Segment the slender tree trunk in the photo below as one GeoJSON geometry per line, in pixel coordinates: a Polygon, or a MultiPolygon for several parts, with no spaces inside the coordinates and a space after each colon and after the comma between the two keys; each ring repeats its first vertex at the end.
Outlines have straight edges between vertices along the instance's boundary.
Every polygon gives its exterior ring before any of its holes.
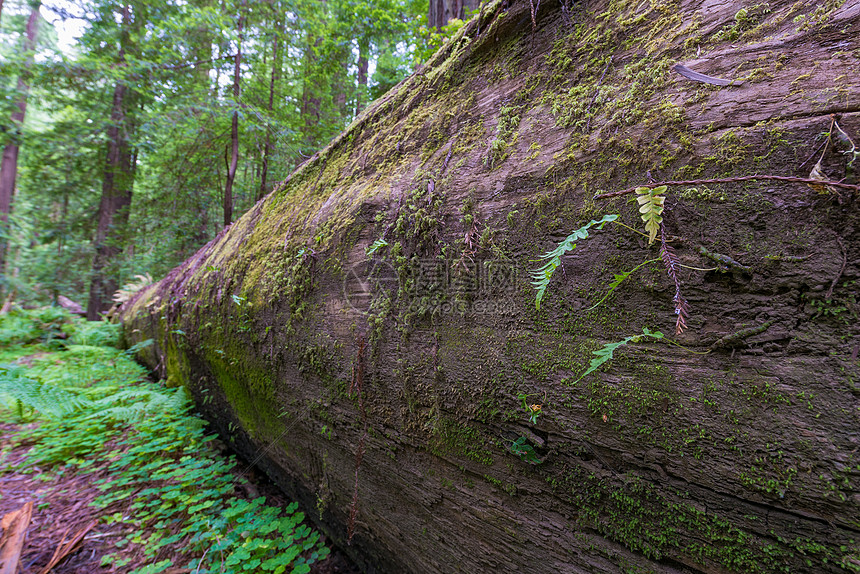
{"type": "MultiPolygon", "coordinates": [[[[231,127],[231,141],[232,147],[229,162],[227,168],[227,176],[223,201],[224,226],[232,224],[233,200],[233,186],[238,165],[239,149],[238,122],[238,109],[236,108],[233,113],[231,127]]],[[[242,30],[244,22],[244,14],[245,0],[241,3],[237,26],[238,37],[237,52],[235,57],[233,90],[234,104],[238,108],[240,92],[240,71],[242,47],[242,30]]]]}
{"type": "Polygon", "coordinates": [[[358,88],[356,98],[356,103],[355,114],[357,117],[364,108],[366,104],[368,81],[368,70],[369,64],[368,60],[370,44],[365,38],[359,41],[359,53],[357,67],[357,80],[358,88]]]}
{"type": "Polygon", "coordinates": [[[464,19],[466,9],[473,10],[479,6],[481,0],[429,0],[428,24],[438,30],[447,24],[449,20],[457,18],[464,19]]]}
{"type": "MultiPolygon", "coordinates": [[[[32,64],[38,26],[40,2],[36,2],[32,7],[27,23],[24,47],[26,58],[23,69],[17,81],[18,99],[15,110],[11,115],[11,124],[15,132],[9,142],[4,148],[0,165],[0,222],[0,232],[0,276],[4,276],[5,271],[7,244],[5,237],[8,220],[11,214],[16,180],[19,149],[19,140],[25,116],[29,89],[29,69],[32,64]]],[[[0,282],[0,294],[4,287],[0,282]]],[[[0,0],[0,11],[2,11],[2,0],[0,0]]]]}
{"type": "MultiPolygon", "coordinates": [[[[133,126],[127,110],[133,109],[133,95],[121,80],[115,85],[112,104],[111,121],[107,131],[107,148],[101,200],[98,210],[96,233],[94,239],[95,252],[86,317],[90,320],[98,320],[99,314],[111,307],[111,297],[118,287],[117,274],[107,268],[123,250],[134,181],[134,161],[130,141],[133,126]]],[[[124,62],[128,42],[131,16],[131,6],[125,4],[122,13],[122,29],[118,62],[124,62]]]]}
{"type": "Polygon", "coordinates": [[[268,106],[268,123],[266,131],[262,162],[260,186],[257,196],[258,201],[268,193],[267,183],[268,167],[270,157],[274,152],[274,143],[272,139],[272,135],[271,120],[274,108],[274,103],[276,88],[280,77],[281,67],[281,59],[279,51],[279,41],[284,32],[284,18],[279,12],[276,16],[276,28],[273,45],[272,70],[270,82],[270,86],[268,106]]]}
{"type": "MultiPolygon", "coordinates": [[[[213,57],[212,32],[207,24],[202,24],[193,30],[194,53],[197,63],[195,66],[195,70],[202,93],[208,94],[211,86],[211,81],[209,75],[213,65],[212,60],[213,57]]],[[[212,3],[208,0],[194,0],[191,4],[197,8],[204,8],[212,3]]]]}
{"type": "Polygon", "coordinates": [[[304,66],[302,94],[301,115],[305,144],[312,150],[316,147],[318,127],[320,119],[322,101],[318,94],[320,88],[317,49],[322,43],[322,39],[308,32],[304,57],[304,66]]]}

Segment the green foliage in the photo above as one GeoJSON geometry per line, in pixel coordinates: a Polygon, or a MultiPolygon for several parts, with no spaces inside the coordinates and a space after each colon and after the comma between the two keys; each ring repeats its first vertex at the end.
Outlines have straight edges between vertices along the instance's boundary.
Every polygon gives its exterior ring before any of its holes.
{"type": "Polygon", "coordinates": [[[527,442],[527,438],[522,435],[508,445],[509,450],[520,457],[522,460],[531,464],[539,464],[543,462],[537,454],[532,446],[527,442]]]}
{"type": "Polygon", "coordinates": [[[542,405],[540,404],[529,403],[527,398],[534,395],[519,394],[518,397],[521,401],[523,408],[527,415],[531,424],[537,424],[538,419],[542,411],[542,405]]]}
{"type": "MultiPolygon", "coordinates": [[[[145,370],[131,361],[128,354],[112,347],[71,345],[63,351],[26,356],[26,364],[0,366],[0,396],[35,407],[42,417],[39,424],[20,428],[14,440],[30,446],[26,460],[15,468],[3,468],[0,473],[19,472],[94,472],[110,477],[94,481],[101,494],[93,504],[106,510],[120,504],[123,511],[103,517],[107,523],[121,522],[126,536],[117,542],[119,552],[102,557],[102,563],[127,572],[128,555],[143,555],[148,564],[131,572],[135,574],[163,572],[181,558],[186,569],[201,573],[279,572],[308,573],[311,564],[329,554],[316,532],[303,524],[304,516],[293,503],[285,508],[270,506],[261,498],[249,502],[237,496],[236,487],[243,479],[234,475],[235,459],[222,457],[211,443],[214,437],[205,435],[203,421],[188,414],[191,406],[183,388],[171,390],[145,380],[145,370]],[[130,553],[128,545],[139,547],[130,553]]],[[[22,347],[19,356],[31,349],[22,347]]]]}
{"type": "Polygon", "coordinates": [[[588,369],[577,379],[571,384],[575,384],[598,369],[605,363],[613,358],[613,353],[620,347],[631,343],[638,343],[645,337],[649,337],[655,339],[661,339],[665,336],[659,331],[652,332],[647,328],[643,328],[643,333],[640,335],[629,336],[619,341],[607,344],[599,350],[593,352],[596,357],[590,361],[588,369]]]}
{"type": "Polygon", "coordinates": [[[0,364],[0,403],[5,403],[16,410],[19,418],[24,418],[26,409],[38,411],[44,415],[55,417],[59,417],[75,411],[86,405],[88,401],[76,392],[62,388],[27,377],[24,368],[16,365],[8,365],[0,364]]]}
{"type": "Polygon", "coordinates": [[[576,247],[575,241],[587,239],[589,235],[588,229],[597,225],[597,229],[602,229],[605,224],[616,220],[619,216],[615,214],[604,215],[600,220],[592,220],[572,233],[554,249],[540,256],[545,263],[540,267],[531,271],[532,284],[536,290],[536,309],[540,310],[540,303],[544,296],[547,288],[556,269],[560,265],[562,256],[576,247]]]}
{"type": "Polygon", "coordinates": [[[23,310],[14,308],[0,319],[0,346],[9,346],[19,344],[42,343],[49,343],[65,336],[65,331],[73,324],[73,318],[66,310],[60,307],[45,307],[35,310],[23,310]]]}
{"type": "Polygon", "coordinates": [[[153,277],[162,276],[216,235],[223,220],[223,150],[230,147],[232,116],[238,114],[239,163],[233,188],[234,220],[301,163],[345,128],[372,99],[383,95],[429,57],[457,26],[453,23],[440,34],[426,28],[427,0],[332,0],[328,2],[187,2],[175,0],[134,0],[124,3],[96,0],[69,14],[87,21],[70,47],[59,48],[54,27],[64,19],[41,20],[30,85],[26,121],[20,130],[4,129],[20,95],[17,85],[26,62],[23,46],[28,6],[21,0],[6,0],[0,33],[0,116],[5,117],[0,142],[21,141],[16,192],[9,225],[0,225],[0,242],[9,238],[9,268],[21,272],[0,274],[0,290],[14,291],[17,302],[44,304],[63,295],[81,304],[87,301],[95,248],[93,242],[105,173],[105,142],[108,130],[116,125],[112,107],[114,90],[120,83],[126,87],[123,131],[133,162],[130,176],[134,197],[127,224],[117,217],[106,245],[117,253],[101,272],[115,285],[123,285],[114,301],[123,302],[153,277]],[[240,89],[237,96],[225,79],[233,77],[234,55],[241,44],[236,22],[242,14],[240,89]],[[122,7],[129,6],[130,19],[122,20],[122,7]]]}
{"type": "Polygon", "coordinates": [[[117,323],[111,323],[107,321],[77,321],[72,329],[69,329],[70,335],[69,342],[72,344],[96,346],[102,346],[119,347],[121,332],[121,326],[117,323]]]}
{"type": "Polygon", "coordinates": [[[614,279],[609,285],[609,289],[605,295],[591,307],[586,310],[588,311],[593,310],[599,306],[610,297],[613,292],[628,278],[634,273],[647,264],[661,261],[661,259],[650,259],[652,260],[647,260],[641,263],[629,271],[625,271],[619,274],[614,274],[614,279]]]}
{"type": "Polygon", "coordinates": [[[380,238],[373,242],[366,250],[366,255],[369,256],[374,254],[380,249],[388,245],[388,242],[384,239],[380,238]]]}
{"type": "Polygon", "coordinates": [[[639,211],[649,237],[649,245],[655,241],[657,233],[659,232],[662,221],[662,214],[664,209],[665,197],[663,194],[668,190],[666,185],[653,188],[640,187],[635,190],[637,195],[636,199],[639,206],[639,211]]]}

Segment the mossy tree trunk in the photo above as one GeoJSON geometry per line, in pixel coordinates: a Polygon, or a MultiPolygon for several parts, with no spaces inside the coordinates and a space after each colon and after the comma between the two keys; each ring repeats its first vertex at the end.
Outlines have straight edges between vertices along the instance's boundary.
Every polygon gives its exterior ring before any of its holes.
{"type": "Polygon", "coordinates": [[[707,180],[764,174],[807,178],[815,165],[827,179],[852,184],[860,130],[860,7],[855,3],[638,3],[604,0],[580,5],[542,3],[533,27],[529,2],[493,2],[419,72],[397,86],[227,231],[123,308],[128,340],[156,339],[144,358],[171,382],[186,385],[216,428],[311,510],[311,515],[341,544],[355,531],[349,551],[368,572],[851,572],[860,568],[860,460],[858,456],[860,217],[856,190],[769,179],[669,186],[662,219],[667,241],[677,255],[676,275],[690,308],[686,331],[674,337],[676,287],[660,261],[659,242],[649,246],[637,205],[629,195],[594,200],[595,195],[664,180],[707,180]],[[608,213],[620,216],[563,256],[537,311],[529,270],[572,231],[608,213]],[[595,351],[646,329],[667,335],[630,341],[596,371],[583,377],[595,351]],[[702,83],[672,71],[676,64],[730,84],[702,83]],[[640,266],[601,304],[614,278],[640,266]]]}

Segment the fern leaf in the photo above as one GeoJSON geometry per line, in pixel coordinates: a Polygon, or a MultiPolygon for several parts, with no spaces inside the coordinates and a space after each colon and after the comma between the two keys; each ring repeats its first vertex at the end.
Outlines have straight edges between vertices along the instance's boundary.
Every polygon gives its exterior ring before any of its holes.
{"type": "Polygon", "coordinates": [[[585,377],[595,371],[608,361],[612,359],[615,351],[620,347],[626,345],[631,342],[639,342],[644,337],[650,337],[656,339],[661,339],[664,337],[663,333],[658,331],[652,332],[647,328],[643,328],[643,333],[639,335],[629,336],[619,341],[607,344],[603,347],[593,352],[596,357],[590,361],[589,368],[575,381],[571,384],[576,384],[585,377]]]}
{"type": "Polygon", "coordinates": [[[25,406],[49,417],[58,418],[91,405],[90,401],[76,392],[30,378],[23,374],[24,368],[13,365],[0,365],[0,398],[4,398],[16,404],[19,411],[25,406]]]}
{"type": "Polygon", "coordinates": [[[366,250],[366,255],[368,256],[372,255],[376,252],[383,247],[387,246],[388,244],[386,240],[381,238],[373,242],[366,250]]]}
{"type": "Polygon", "coordinates": [[[640,187],[635,190],[641,218],[645,224],[645,228],[649,235],[649,245],[653,243],[660,228],[662,221],[662,214],[664,209],[665,197],[663,194],[667,189],[666,185],[653,188],[640,187]]]}
{"type": "Polygon", "coordinates": [[[577,247],[575,241],[587,239],[589,235],[588,230],[594,226],[601,230],[605,224],[616,220],[619,216],[615,214],[609,214],[604,216],[599,220],[593,220],[573,232],[554,249],[540,256],[540,260],[545,261],[544,265],[531,271],[532,284],[536,290],[536,309],[540,311],[540,304],[545,294],[547,288],[555,271],[561,263],[561,256],[577,247]]]}
{"type": "Polygon", "coordinates": [[[615,274],[613,280],[609,285],[609,290],[600,300],[591,307],[586,310],[587,311],[593,310],[599,306],[631,275],[647,264],[660,261],[660,259],[650,259],[652,260],[647,260],[641,263],[632,269],[621,273],[622,274],[615,274]]]}
{"type": "Polygon", "coordinates": [[[153,283],[152,277],[148,274],[139,274],[134,276],[134,280],[126,284],[113,295],[112,299],[117,303],[124,303],[127,301],[139,291],[153,283]]]}

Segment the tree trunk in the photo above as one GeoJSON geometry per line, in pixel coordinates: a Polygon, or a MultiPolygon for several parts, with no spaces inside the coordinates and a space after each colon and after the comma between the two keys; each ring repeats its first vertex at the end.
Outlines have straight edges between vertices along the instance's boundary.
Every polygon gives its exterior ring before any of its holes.
{"type": "Polygon", "coordinates": [[[841,180],[850,175],[851,143],[860,144],[860,76],[844,71],[860,69],[860,10],[855,3],[770,2],[765,9],[735,0],[707,4],[685,0],[672,4],[592,0],[582,10],[544,3],[532,28],[530,2],[500,3],[443,48],[421,69],[366,109],[359,120],[291,175],[285,184],[122,311],[129,342],[155,338],[142,357],[187,388],[215,429],[270,475],[368,572],[848,573],[860,564],[858,442],[860,223],[857,188],[841,180]],[[812,168],[836,184],[805,185],[812,168]],[[641,211],[657,228],[657,241],[650,245],[641,211]],[[632,189],[669,180],[665,192],[632,189]],[[533,281],[546,288],[539,311],[533,281]],[[674,336],[679,316],[687,327],[674,336]],[[592,224],[609,216],[620,223],[592,224]]]}
{"type": "Polygon", "coordinates": [[[237,47],[237,52],[235,57],[233,89],[234,103],[235,108],[232,116],[231,129],[231,151],[227,167],[227,174],[223,202],[224,226],[232,224],[233,202],[233,186],[238,165],[239,154],[238,111],[240,92],[242,37],[245,1],[243,0],[240,9],[237,25],[238,40],[237,47]]]}
{"type": "Polygon", "coordinates": [[[320,119],[322,100],[318,92],[323,88],[319,80],[318,59],[316,50],[322,43],[322,38],[317,37],[308,32],[306,36],[306,46],[304,56],[304,65],[301,106],[300,110],[301,122],[303,127],[305,143],[309,150],[315,150],[317,145],[317,136],[320,119]]]}
{"type": "MultiPolygon", "coordinates": [[[[32,64],[38,26],[40,1],[33,4],[26,26],[26,39],[24,43],[25,61],[23,70],[17,81],[18,100],[15,105],[16,109],[11,115],[10,125],[14,131],[9,142],[5,145],[0,163],[0,277],[4,277],[5,273],[9,216],[11,215],[16,182],[19,145],[25,117],[29,90],[29,70],[32,64]]],[[[4,286],[0,281],[0,294],[2,294],[4,286]]],[[[0,2],[0,11],[2,11],[2,2],[0,2]]]]}
{"type": "Polygon", "coordinates": [[[279,48],[279,42],[284,33],[284,19],[282,14],[277,13],[275,17],[276,21],[273,43],[272,66],[272,70],[270,78],[269,98],[267,107],[268,115],[261,170],[260,187],[256,199],[258,201],[268,193],[267,180],[270,157],[274,152],[274,143],[272,139],[272,129],[271,124],[274,108],[274,103],[277,84],[279,80],[282,64],[282,60],[279,48]]]}
{"type": "Polygon", "coordinates": [[[366,100],[368,96],[368,72],[369,62],[368,60],[370,47],[369,42],[365,39],[359,40],[359,53],[357,65],[357,83],[358,87],[356,97],[355,117],[357,117],[364,108],[366,104],[366,100]]]}
{"type": "Polygon", "coordinates": [[[439,30],[444,26],[452,19],[464,19],[466,10],[475,10],[479,5],[481,0],[429,0],[428,25],[434,27],[439,30]]]}
{"type": "MultiPolygon", "coordinates": [[[[129,113],[135,105],[133,92],[120,80],[115,86],[112,100],[110,124],[107,130],[107,148],[101,198],[97,213],[97,227],[93,243],[95,250],[87,309],[87,320],[95,320],[112,305],[111,297],[118,287],[118,271],[112,267],[121,253],[127,240],[127,226],[134,182],[135,163],[130,141],[133,130],[133,123],[129,113]]],[[[118,62],[123,64],[128,47],[131,23],[131,6],[125,3],[122,9],[122,25],[118,62]]]]}

